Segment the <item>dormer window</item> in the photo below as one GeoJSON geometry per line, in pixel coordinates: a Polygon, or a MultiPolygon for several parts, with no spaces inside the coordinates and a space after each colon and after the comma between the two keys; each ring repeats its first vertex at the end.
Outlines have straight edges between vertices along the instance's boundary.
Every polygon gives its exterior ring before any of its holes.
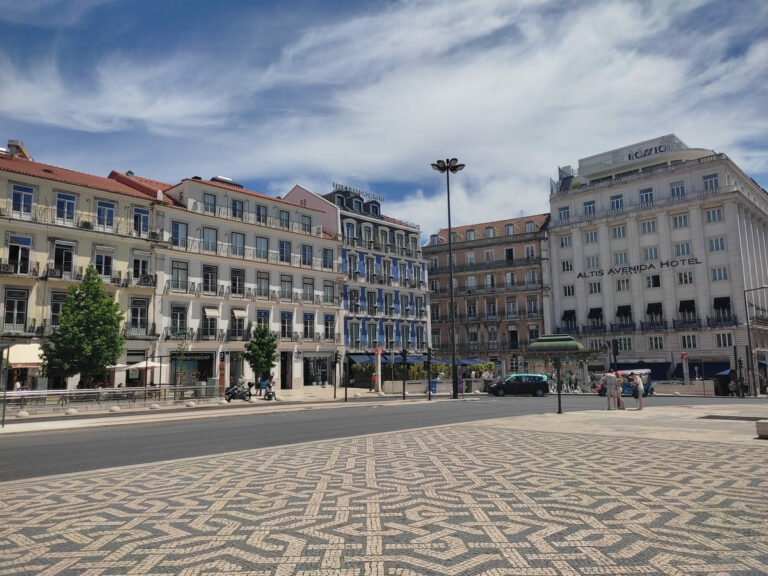
{"type": "Polygon", "coordinates": [[[437,235],[431,235],[430,240],[430,244],[434,246],[434,245],[438,245],[439,242],[438,237],[437,235]]]}
{"type": "Polygon", "coordinates": [[[362,209],[362,202],[358,199],[354,199],[353,202],[353,210],[359,213],[362,209]]]}
{"type": "Polygon", "coordinates": [[[335,196],[335,204],[339,207],[344,208],[345,204],[344,199],[344,197],[340,195],[335,196]]]}
{"type": "Polygon", "coordinates": [[[485,230],[485,238],[493,238],[494,236],[494,231],[493,227],[487,227],[485,230]]]}
{"type": "Polygon", "coordinates": [[[379,207],[377,206],[378,205],[372,204],[370,206],[370,214],[376,216],[380,215],[379,214],[379,207]]]}
{"type": "Polygon", "coordinates": [[[525,232],[527,233],[531,233],[535,232],[535,225],[534,223],[529,221],[525,223],[525,232]]]}
{"type": "Polygon", "coordinates": [[[466,240],[468,241],[472,241],[476,239],[476,234],[474,230],[468,230],[466,234],[466,240]]]}

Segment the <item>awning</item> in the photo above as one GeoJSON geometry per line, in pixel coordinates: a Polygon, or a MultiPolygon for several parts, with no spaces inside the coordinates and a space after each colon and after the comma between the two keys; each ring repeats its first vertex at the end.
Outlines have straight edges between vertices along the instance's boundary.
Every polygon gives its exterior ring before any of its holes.
{"type": "Polygon", "coordinates": [[[12,345],[9,349],[9,364],[11,368],[30,368],[40,366],[42,362],[41,355],[41,349],[39,344],[34,343],[30,344],[18,344],[12,345]]]}
{"type": "Polygon", "coordinates": [[[357,364],[362,365],[369,365],[374,363],[373,358],[368,354],[349,354],[348,356],[349,360],[357,364]]]}
{"type": "Polygon", "coordinates": [[[232,314],[235,318],[242,319],[248,318],[247,317],[247,313],[245,310],[241,309],[232,309],[232,314]]]}
{"type": "MultiPolygon", "coordinates": [[[[730,362],[726,361],[718,362],[700,362],[695,360],[689,359],[689,378],[692,379],[698,377],[706,379],[714,377],[720,373],[730,369],[730,362]]],[[[676,367],[673,373],[673,378],[683,378],[682,363],[676,365],[676,367]]]]}
{"type": "Polygon", "coordinates": [[[631,317],[631,305],[621,305],[617,307],[616,317],[631,317]]]}
{"type": "Polygon", "coordinates": [[[730,309],[730,297],[715,297],[714,300],[714,306],[713,304],[714,309],[730,309]]]}
{"type": "Polygon", "coordinates": [[[203,311],[206,317],[211,318],[218,318],[220,317],[218,308],[216,307],[203,307],[203,311]]]}
{"type": "Polygon", "coordinates": [[[574,320],[576,315],[575,312],[577,311],[573,310],[566,310],[563,312],[562,319],[563,321],[574,320]]]}
{"type": "Polygon", "coordinates": [[[591,308],[588,315],[588,319],[599,319],[603,317],[602,310],[602,308],[591,308]]]}
{"type": "Polygon", "coordinates": [[[695,300],[681,300],[679,306],[679,312],[695,312],[695,300]]]}
{"type": "Polygon", "coordinates": [[[160,368],[161,364],[156,361],[150,360],[144,360],[128,366],[124,370],[134,370],[149,369],[160,368]]]}
{"type": "Polygon", "coordinates": [[[646,314],[648,315],[661,314],[662,312],[662,303],[650,303],[647,305],[647,309],[646,314]]]}

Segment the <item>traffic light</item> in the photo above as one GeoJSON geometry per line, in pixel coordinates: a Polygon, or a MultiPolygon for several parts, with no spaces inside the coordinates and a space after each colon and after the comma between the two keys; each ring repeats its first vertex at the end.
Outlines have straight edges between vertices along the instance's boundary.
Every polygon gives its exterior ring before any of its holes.
{"type": "Polygon", "coordinates": [[[614,357],[618,356],[620,351],[619,348],[619,340],[617,339],[612,339],[611,344],[612,342],[612,352],[614,357]]]}
{"type": "Polygon", "coordinates": [[[407,349],[405,348],[403,348],[401,353],[403,362],[405,364],[407,360],[407,349]]]}
{"type": "Polygon", "coordinates": [[[339,364],[340,360],[340,354],[337,350],[335,353],[335,355],[333,365],[334,368],[339,364]]]}

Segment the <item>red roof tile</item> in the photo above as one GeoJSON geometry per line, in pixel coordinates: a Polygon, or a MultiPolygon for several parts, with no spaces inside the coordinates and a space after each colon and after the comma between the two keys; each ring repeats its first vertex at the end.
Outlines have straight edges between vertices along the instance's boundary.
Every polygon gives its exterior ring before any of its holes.
{"type": "MultiPolygon", "coordinates": [[[[467,231],[472,230],[477,230],[482,238],[485,228],[490,227],[503,230],[507,224],[513,224],[520,233],[524,233],[524,226],[526,222],[533,222],[538,232],[549,220],[550,213],[539,214],[489,222],[477,223],[457,227],[452,225],[452,232],[460,237],[465,236],[467,231]]],[[[444,228],[439,230],[437,234],[439,238],[447,240],[448,229],[444,228]]]]}
{"type": "Polygon", "coordinates": [[[116,180],[70,170],[0,153],[0,170],[26,176],[103,191],[111,192],[134,197],[147,199],[147,195],[121,183],[116,180]]]}

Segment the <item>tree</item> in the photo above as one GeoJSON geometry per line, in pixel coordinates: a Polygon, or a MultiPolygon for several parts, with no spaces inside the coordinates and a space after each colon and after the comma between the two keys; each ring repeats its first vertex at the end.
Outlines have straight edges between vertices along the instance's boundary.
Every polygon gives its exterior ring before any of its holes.
{"type": "Polygon", "coordinates": [[[277,334],[269,330],[268,326],[256,325],[251,333],[251,339],[246,343],[245,348],[244,357],[252,369],[254,373],[258,377],[258,381],[262,381],[262,375],[270,372],[277,358],[277,334]]]}
{"type": "Polygon", "coordinates": [[[81,283],[69,287],[61,312],[58,325],[50,338],[42,342],[42,373],[47,376],[70,377],[77,374],[86,375],[102,373],[106,366],[114,365],[123,352],[125,339],[120,330],[120,326],[124,315],[116,301],[106,293],[100,276],[93,267],[88,267],[81,283]]]}

